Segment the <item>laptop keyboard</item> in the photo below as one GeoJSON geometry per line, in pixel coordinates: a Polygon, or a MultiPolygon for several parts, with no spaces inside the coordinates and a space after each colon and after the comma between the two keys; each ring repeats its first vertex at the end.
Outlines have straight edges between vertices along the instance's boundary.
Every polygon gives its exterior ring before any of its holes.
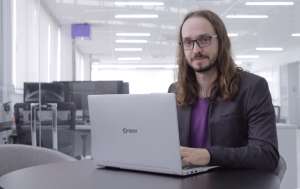
{"type": "Polygon", "coordinates": [[[198,165],[186,165],[181,168],[184,170],[196,168],[202,167],[198,165]]]}

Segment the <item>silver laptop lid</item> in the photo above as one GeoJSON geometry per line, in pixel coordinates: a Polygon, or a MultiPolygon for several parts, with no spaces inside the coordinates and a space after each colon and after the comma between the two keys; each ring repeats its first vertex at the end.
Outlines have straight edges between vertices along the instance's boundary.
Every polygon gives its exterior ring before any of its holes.
{"type": "Polygon", "coordinates": [[[94,95],[88,96],[89,110],[92,128],[92,156],[96,164],[131,169],[176,174],[181,173],[181,163],[179,151],[179,143],[178,126],[176,105],[175,94],[134,94],[94,95]]]}

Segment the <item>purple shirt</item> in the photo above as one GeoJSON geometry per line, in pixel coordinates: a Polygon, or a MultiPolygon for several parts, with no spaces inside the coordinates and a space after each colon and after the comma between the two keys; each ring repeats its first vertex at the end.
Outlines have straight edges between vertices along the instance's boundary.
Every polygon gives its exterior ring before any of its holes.
{"type": "Polygon", "coordinates": [[[207,120],[208,108],[209,103],[208,100],[209,99],[199,98],[192,108],[191,122],[190,137],[191,135],[190,141],[191,147],[198,148],[203,148],[207,146],[207,134],[208,124],[207,120]]]}

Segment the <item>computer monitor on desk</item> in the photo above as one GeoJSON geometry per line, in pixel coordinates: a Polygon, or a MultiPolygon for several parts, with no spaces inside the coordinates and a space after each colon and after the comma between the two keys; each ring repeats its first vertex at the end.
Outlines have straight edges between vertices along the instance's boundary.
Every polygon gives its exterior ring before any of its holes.
{"type": "Polygon", "coordinates": [[[24,85],[24,90],[23,97],[24,103],[39,103],[41,97],[41,102],[42,104],[47,103],[54,103],[63,102],[65,101],[64,88],[63,84],[59,83],[44,83],[30,82],[32,83],[25,82],[24,85]]]}
{"type": "Polygon", "coordinates": [[[76,108],[76,124],[83,125],[87,123],[89,123],[88,100],[87,99],[88,95],[111,94],[129,93],[128,87],[128,83],[124,85],[124,81],[65,81],[63,82],[59,82],[64,84],[65,88],[65,100],[68,102],[72,102],[75,104],[76,108]]]}

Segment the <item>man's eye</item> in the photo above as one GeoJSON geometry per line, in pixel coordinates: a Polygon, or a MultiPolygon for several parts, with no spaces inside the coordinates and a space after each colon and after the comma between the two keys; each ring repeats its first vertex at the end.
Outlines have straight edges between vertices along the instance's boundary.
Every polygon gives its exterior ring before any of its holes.
{"type": "Polygon", "coordinates": [[[204,36],[198,39],[198,40],[202,42],[206,42],[210,41],[210,36],[204,36]]]}
{"type": "Polygon", "coordinates": [[[193,42],[191,41],[184,41],[184,44],[187,45],[192,45],[193,42]]]}

